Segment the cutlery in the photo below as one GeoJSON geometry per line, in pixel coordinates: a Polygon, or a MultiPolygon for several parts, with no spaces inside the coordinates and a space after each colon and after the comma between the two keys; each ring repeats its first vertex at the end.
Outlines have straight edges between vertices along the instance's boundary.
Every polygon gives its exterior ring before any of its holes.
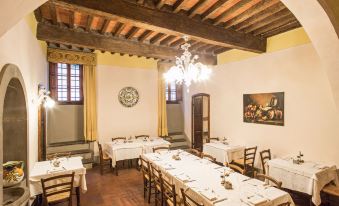
{"type": "Polygon", "coordinates": [[[228,199],[228,198],[225,197],[225,198],[220,199],[213,202],[213,204],[215,204],[221,202],[222,202],[228,199]]]}

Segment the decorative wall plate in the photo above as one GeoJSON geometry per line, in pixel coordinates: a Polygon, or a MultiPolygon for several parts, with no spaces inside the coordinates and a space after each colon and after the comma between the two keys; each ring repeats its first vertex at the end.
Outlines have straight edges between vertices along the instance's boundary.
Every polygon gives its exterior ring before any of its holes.
{"type": "Polygon", "coordinates": [[[136,105],[138,103],[139,97],[138,91],[135,88],[131,87],[126,87],[122,89],[121,89],[118,95],[119,102],[124,106],[127,107],[132,107],[136,105]]]}

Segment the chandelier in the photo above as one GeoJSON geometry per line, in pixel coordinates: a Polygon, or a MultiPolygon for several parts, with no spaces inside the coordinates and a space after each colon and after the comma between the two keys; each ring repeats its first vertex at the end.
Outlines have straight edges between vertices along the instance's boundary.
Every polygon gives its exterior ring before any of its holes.
{"type": "Polygon", "coordinates": [[[199,62],[195,62],[199,59],[198,54],[193,56],[189,50],[188,50],[191,46],[188,42],[188,37],[184,35],[185,44],[181,45],[181,49],[183,50],[183,54],[179,57],[175,57],[176,61],[176,65],[171,67],[164,75],[166,82],[177,82],[175,83],[180,84],[184,83],[185,84],[187,88],[187,92],[189,91],[189,87],[192,83],[193,82],[199,82],[208,79],[211,73],[211,69],[209,68],[205,65],[199,62]]]}

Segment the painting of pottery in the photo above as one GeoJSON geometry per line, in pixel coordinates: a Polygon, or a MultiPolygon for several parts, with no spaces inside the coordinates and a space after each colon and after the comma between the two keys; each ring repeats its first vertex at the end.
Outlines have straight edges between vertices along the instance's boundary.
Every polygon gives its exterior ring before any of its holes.
{"type": "Polygon", "coordinates": [[[24,178],[24,165],[22,161],[10,161],[3,164],[3,169],[4,173],[3,180],[4,187],[9,187],[17,184],[21,182],[24,178]]]}
{"type": "Polygon", "coordinates": [[[243,94],[243,121],[249,123],[267,124],[272,125],[284,126],[284,92],[277,92],[273,93],[269,93],[249,94],[243,94]]]}

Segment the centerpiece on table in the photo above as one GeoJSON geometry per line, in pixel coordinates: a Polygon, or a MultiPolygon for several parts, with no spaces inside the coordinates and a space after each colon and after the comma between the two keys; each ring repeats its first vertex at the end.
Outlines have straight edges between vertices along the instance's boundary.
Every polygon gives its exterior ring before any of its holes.
{"type": "Polygon", "coordinates": [[[178,152],[172,156],[172,159],[177,160],[181,160],[180,155],[180,151],[176,151],[178,152]]]}
{"type": "Polygon", "coordinates": [[[298,154],[296,159],[293,159],[293,163],[296,164],[300,164],[304,163],[303,156],[304,156],[301,152],[300,150],[299,155],[298,154]]]}
{"type": "Polygon", "coordinates": [[[221,142],[226,145],[230,144],[228,142],[228,138],[224,137],[221,139],[221,142]]]}

